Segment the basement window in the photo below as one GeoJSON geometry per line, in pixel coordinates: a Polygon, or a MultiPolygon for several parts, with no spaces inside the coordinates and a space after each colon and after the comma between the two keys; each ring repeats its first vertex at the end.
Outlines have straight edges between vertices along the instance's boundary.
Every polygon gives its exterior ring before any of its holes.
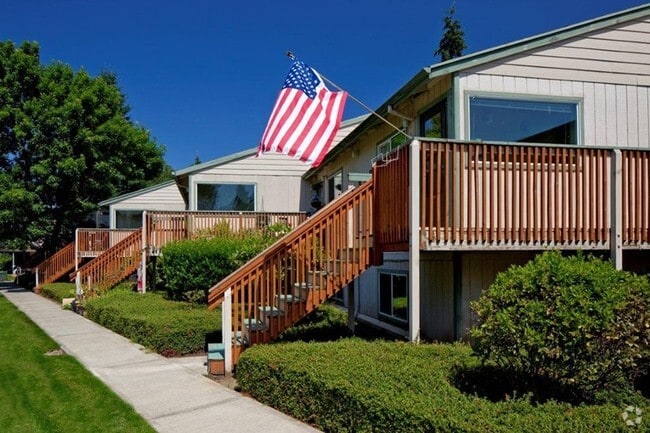
{"type": "Polygon", "coordinates": [[[406,273],[394,272],[379,272],[379,310],[380,316],[402,324],[408,323],[408,279],[406,273]]]}

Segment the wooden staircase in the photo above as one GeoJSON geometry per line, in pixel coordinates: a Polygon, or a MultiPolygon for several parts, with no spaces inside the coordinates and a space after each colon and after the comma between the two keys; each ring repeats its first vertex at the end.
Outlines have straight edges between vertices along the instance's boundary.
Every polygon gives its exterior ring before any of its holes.
{"type": "Polygon", "coordinates": [[[241,352],[251,345],[269,342],[351,282],[372,264],[373,202],[373,181],[371,180],[358,188],[347,192],[318,212],[305,222],[239,269],[210,289],[208,297],[209,308],[213,309],[224,302],[225,323],[231,323],[223,328],[224,342],[231,341],[233,346],[225,346],[226,357],[230,352],[233,365],[237,362],[241,352]]]}
{"type": "Polygon", "coordinates": [[[136,230],[125,238],[114,245],[97,257],[78,269],[69,276],[72,281],[77,277],[81,284],[83,292],[85,296],[93,296],[111,288],[131,275],[136,271],[141,261],[142,241],[142,230],[136,230]]]}
{"type": "Polygon", "coordinates": [[[36,286],[38,290],[42,285],[54,282],[67,274],[74,269],[76,262],[75,242],[71,242],[51,256],[47,258],[34,269],[34,273],[36,274],[36,286]]]}

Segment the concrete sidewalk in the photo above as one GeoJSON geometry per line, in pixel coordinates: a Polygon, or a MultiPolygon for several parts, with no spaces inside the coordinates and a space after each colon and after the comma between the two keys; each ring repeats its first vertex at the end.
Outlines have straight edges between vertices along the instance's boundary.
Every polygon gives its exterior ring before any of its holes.
{"type": "Polygon", "coordinates": [[[201,375],[196,368],[185,366],[148,351],[141,346],[72,312],[63,310],[55,303],[25,290],[13,289],[0,289],[4,296],[56,341],[64,351],[79,360],[85,367],[130,404],[159,432],[256,432],[313,432],[319,431],[275,410],[225,387],[201,375]]]}

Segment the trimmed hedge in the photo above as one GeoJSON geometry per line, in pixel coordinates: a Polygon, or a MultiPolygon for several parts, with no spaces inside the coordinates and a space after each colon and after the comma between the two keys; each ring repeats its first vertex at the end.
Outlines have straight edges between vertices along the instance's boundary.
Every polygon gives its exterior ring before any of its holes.
{"type": "Polygon", "coordinates": [[[347,312],[331,304],[324,303],[310,314],[301,320],[295,325],[287,329],[278,337],[278,341],[330,341],[351,336],[351,332],[348,327],[347,320],[347,312]]]}
{"type": "Polygon", "coordinates": [[[273,242],[274,238],[258,233],[252,233],[246,237],[218,237],[207,239],[185,240],[168,244],[162,249],[161,268],[163,282],[166,287],[170,299],[206,303],[208,290],[221,280],[244,264],[273,242]]]}
{"type": "Polygon", "coordinates": [[[74,283],[49,283],[41,286],[41,294],[45,297],[61,303],[63,298],[75,297],[75,287],[74,283]]]}
{"type": "Polygon", "coordinates": [[[85,305],[87,318],[148,348],[165,356],[177,356],[201,352],[205,350],[207,342],[221,342],[221,311],[210,311],[204,306],[197,306],[189,303],[177,302],[164,299],[160,293],[149,293],[141,294],[132,292],[123,288],[116,288],[98,297],[87,301],[85,305]]]}
{"type": "MultiPolygon", "coordinates": [[[[618,405],[572,406],[566,403],[551,402],[535,405],[523,397],[495,403],[476,396],[465,394],[452,385],[453,372],[458,365],[478,367],[479,361],[471,355],[471,349],[463,344],[445,345],[415,345],[407,343],[346,339],[327,343],[293,343],[255,346],[244,352],[237,365],[237,380],[242,390],[262,402],[318,427],[326,432],[518,432],[540,433],[549,432],[629,432],[621,416],[628,403],[623,401],[618,405]]],[[[650,414],[650,401],[642,398],[643,414],[650,414]]],[[[639,427],[647,430],[647,420],[639,427]]]]}

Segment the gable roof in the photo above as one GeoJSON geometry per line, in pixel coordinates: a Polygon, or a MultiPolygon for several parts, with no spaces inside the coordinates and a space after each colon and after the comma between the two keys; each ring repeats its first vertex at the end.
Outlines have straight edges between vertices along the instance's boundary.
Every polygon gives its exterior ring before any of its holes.
{"type": "MultiPolygon", "coordinates": [[[[204,163],[193,165],[174,172],[174,175],[177,177],[203,171],[215,167],[226,164],[230,162],[245,158],[256,154],[259,148],[255,147],[208,161],[204,163]]],[[[341,122],[340,129],[348,127],[352,125],[360,123],[369,116],[368,115],[364,115],[356,117],[341,122]]],[[[305,170],[309,167],[305,166],[305,170]]]]}
{"type": "Polygon", "coordinates": [[[132,198],[151,192],[170,186],[175,185],[175,180],[171,180],[162,183],[128,193],[108,199],[98,203],[98,206],[107,206],[132,198]]]}
{"type": "MultiPolygon", "coordinates": [[[[650,2],[642,5],[592,19],[526,38],[428,66],[422,69],[375,111],[384,117],[388,112],[388,106],[395,106],[399,101],[412,94],[429,80],[526,52],[538,48],[550,45],[555,43],[619,24],[645,17],[650,15],[650,2]]],[[[370,116],[353,131],[334,149],[327,155],[321,163],[321,167],[325,166],[351,145],[361,134],[372,126],[382,122],[377,116],[370,116]]],[[[318,169],[308,170],[304,177],[308,177],[315,173],[318,169]]]]}

